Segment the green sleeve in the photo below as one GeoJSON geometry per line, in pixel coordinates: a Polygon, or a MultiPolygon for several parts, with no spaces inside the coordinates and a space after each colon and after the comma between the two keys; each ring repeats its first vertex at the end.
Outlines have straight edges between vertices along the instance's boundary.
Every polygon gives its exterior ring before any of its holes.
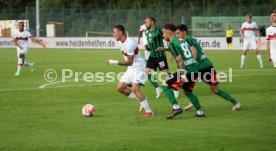
{"type": "Polygon", "coordinates": [[[171,43],[169,47],[170,50],[173,56],[175,57],[179,55],[179,52],[177,50],[177,46],[173,43],[171,43]]]}

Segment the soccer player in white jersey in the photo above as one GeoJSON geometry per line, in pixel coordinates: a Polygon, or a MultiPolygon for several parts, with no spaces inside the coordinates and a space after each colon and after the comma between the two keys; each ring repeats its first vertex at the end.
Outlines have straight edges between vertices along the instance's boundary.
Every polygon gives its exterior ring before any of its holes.
{"type": "Polygon", "coordinates": [[[43,41],[35,38],[33,37],[32,36],[30,32],[26,30],[24,30],[24,22],[19,22],[18,25],[18,29],[15,30],[12,35],[13,37],[13,41],[17,49],[18,64],[17,71],[15,74],[15,76],[20,76],[21,74],[22,66],[32,67],[31,68],[32,73],[34,68],[34,63],[31,63],[27,62],[26,57],[27,52],[29,48],[28,47],[28,40],[29,38],[34,42],[44,47],[46,47],[46,42],[43,41]]]}
{"type": "Polygon", "coordinates": [[[140,30],[138,38],[138,44],[140,44],[140,40],[142,36],[142,41],[145,48],[145,60],[147,61],[149,57],[150,53],[149,51],[148,44],[147,40],[146,33],[147,28],[145,24],[144,24],[140,26],[140,30]]]}
{"type": "Polygon", "coordinates": [[[253,22],[252,19],[252,15],[250,14],[249,13],[246,17],[246,22],[243,23],[241,27],[240,34],[243,39],[243,50],[241,58],[241,63],[240,68],[243,68],[247,52],[249,49],[253,49],[256,55],[258,60],[259,60],[260,68],[263,68],[263,65],[262,58],[257,47],[257,43],[255,33],[256,31],[258,38],[259,43],[260,41],[260,34],[258,30],[258,28],[256,22],[253,22]]]}
{"type": "Polygon", "coordinates": [[[272,25],[267,28],[266,31],[267,45],[268,61],[271,62],[271,60],[272,60],[274,68],[276,68],[276,10],[274,10],[270,13],[270,17],[272,24],[272,25]]]}
{"type": "Polygon", "coordinates": [[[145,60],[140,56],[138,46],[134,40],[126,36],[125,31],[125,29],[123,25],[116,25],[113,29],[113,37],[118,41],[120,46],[120,50],[123,54],[124,60],[112,60],[110,59],[105,62],[108,64],[113,64],[123,66],[128,66],[127,71],[123,74],[117,87],[117,90],[124,95],[128,96],[130,98],[137,98],[140,103],[140,107],[141,105],[145,111],[142,116],[152,116],[153,114],[148,103],[146,96],[141,92],[140,87],[145,84],[145,74],[144,76],[145,70],[145,60]],[[126,87],[131,84],[131,90],[126,87]]]}

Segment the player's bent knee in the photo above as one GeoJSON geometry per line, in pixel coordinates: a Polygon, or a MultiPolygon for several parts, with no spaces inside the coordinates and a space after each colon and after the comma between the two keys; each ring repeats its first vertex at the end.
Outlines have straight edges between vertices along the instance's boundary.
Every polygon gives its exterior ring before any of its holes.
{"type": "Polygon", "coordinates": [[[133,85],[132,88],[132,92],[136,94],[138,92],[140,92],[139,86],[135,85],[133,85]]]}
{"type": "Polygon", "coordinates": [[[124,89],[126,89],[122,86],[117,86],[117,88],[116,88],[118,92],[122,92],[120,93],[124,92],[124,89]]]}
{"type": "Polygon", "coordinates": [[[149,74],[151,74],[151,69],[150,68],[146,68],[146,72],[147,76],[149,74]]]}
{"type": "Polygon", "coordinates": [[[211,89],[214,94],[218,94],[218,90],[216,89],[211,89]]]}

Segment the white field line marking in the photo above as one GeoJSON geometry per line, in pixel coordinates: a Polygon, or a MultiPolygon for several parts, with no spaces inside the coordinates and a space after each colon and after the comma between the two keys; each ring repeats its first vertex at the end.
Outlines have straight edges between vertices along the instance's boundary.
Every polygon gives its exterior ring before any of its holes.
{"type": "Polygon", "coordinates": [[[46,89],[61,88],[77,87],[93,86],[99,86],[106,85],[109,83],[99,83],[95,84],[91,84],[75,85],[70,85],[58,86],[48,87],[40,88],[38,87],[30,88],[14,89],[4,89],[0,90],[0,92],[4,92],[15,91],[27,90],[31,90],[46,89]]]}
{"type": "MultiPolygon", "coordinates": [[[[249,70],[244,69],[240,69],[234,70],[232,68],[232,72],[253,72],[257,71],[261,72],[265,71],[266,72],[276,72],[276,69],[247,69],[249,70]]],[[[228,72],[229,70],[230,69],[226,70],[215,70],[218,72],[228,72]]]]}
{"type": "Polygon", "coordinates": [[[51,82],[46,83],[38,87],[39,88],[41,89],[51,85],[53,85],[61,83],[71,82],[76,80],[80,81],[83,79],[71,79],[73,80],[68,80],[64,82],[61,81],[51,82]]]}

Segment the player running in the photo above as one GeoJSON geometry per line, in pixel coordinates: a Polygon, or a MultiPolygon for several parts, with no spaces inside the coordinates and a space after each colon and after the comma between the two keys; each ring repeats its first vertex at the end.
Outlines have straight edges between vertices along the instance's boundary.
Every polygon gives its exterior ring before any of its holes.
{"type": "Polygon", "coordinates": [[[122,66],[128,66],[127,71],[123,74],[117,87],[117,90],[124,95],[128,96],[130,98],[136,98],[139,100],[140,104],[144,109],[145,111],[142,116],[153,116],[153,114],[148,103],[147,99],[141,91],[140,88],[141,85],[144,85],[145,81],[144,73],[145,71],[145,62],[144,60],[139,53],[139,50],[137,45],[135,41],[132,39],[126,36],[125,29],[123,25],[116,25],[113,29],[113,36],[119,43],[121,52],[122,52],[124,59],[125,60],[112,60],[110,59],[105,62],[108,64],[114,64],[122,66]],[[130,90],[126,87],[131,84],[131,90],[130,90]]]}
{"type": "MultiPolygon", "coordinates": [[[[192,52],[197,51],[192,47],[191,47],[185,39],[179,41],[178,37],[175,34],[176,27],[172,24],[168,24],[164,26],[162,30],[164,39],[168,42],[169,45],[169,50],[176,61],[177,61],[178,71],[178,72],[172,74],[167,80],[163,82],[162,87],[163,91],[171,104],[173,105],[173,108],[172,113],[166,118],[169,119],[173,118],[177,115],[182,113],[182,109],[181,108],[178,104],[174,96],[172,89],[177,90],[181,88],[181,86],[185,93],[185,94],[197,109],[196,114],[196,116],[200,117],[204,117],[205,115],[202,110],[198,99],[192,92],[196,82],[198,74],[198,64],[194,57],[192,52]]],[[[161,47],[157,49],[160,51],[164,50],[168,50],[168,49],[162,49],[161,47]]]]}
{"type": "Polygon", "coordinates": [[[144,24],[140,26],[140,30],[138,38],[138,44],[140,44],[140,40],[142,36],[142,42],[145,48],[145,53],[144,51],[145,56],[145,60],[147,61],[149,57],[150,53],[149,51],[148,44],[147,40],[146,33],[147,28],[145,24],[144,24]]]}
{"type": "Polygon", "coordinates": [[[246,22],[243,23],[241,27],[240,34],[243,39],[243,50],[241,58],[241,63],[240,68],[244,68],[244,64],[247,52],[249,49],[253,49],[255,53],[258,60],[259,60],[260,68],[263,68],[263,65],[262,58],[257,47],[257,43],[256,39],[255,32],[257,32],[258,40],[260,43],[260,35],[256,22],[253,22],[252,19],[252,15],[250,14],[249,13],[246,17],[246,22]]]}
{"type": "Polygon", "coordinates": [[[34,42],[44,47],[46,47],[46,42],[42,40],[37,39],[33,37],[32,36],[30,32],[26,30],[24,30],[24,22],[19,22],[18,25],[18,29],[15,30],[12,35],[13,39],[13,41],[17,49],[18,65],[17,70],[15,74],[15,76],[20,76],[21,74],[22,66],[32,67],[31,68],[32,73],[34,70],[34,63],[31,63],[27,62],[26,58],[26,54],[27,54],[29,48],[28,45],[28,40],[29,38],[34,42]]]}
{"type": "MultiPolygon", "coordinates": [[[[159,98],[162,92],[162,89],[160,89],[156,81],[152,72],[157,69],[158,66],[159,70],[165,73],[169,76],[171,75],[169,71],[166,55],[165,51],[157,51],[156,52],[157,48],[161,47],[164,48],[163,37],[162,30],[155,25],[156,21],[154,17],[150,16],[147,16],[145,20],[145,24],[147,28],[146,35],[148,44],[149,52],[150,50],[150,55],[147,62],[146,68],[146,72],[148,76],[148,78],[151,84],[152,84],[156,91],[156,98],[159,98]]],[[[175,91],[175,97],[177,98],[179,94],[178,91],[175,91]]]]}
{"type": "MultiPolygon", "coordinates": [[[[236,110],[240,109],[241,106],[239,102],[238,102],[233,98],[226,92],[222,90],[218,87],[218,83],[219,83],[217,80],[215,68],[213,66],[212,62],[208,59],[199,43],[198,44],[197,40],[188,35],[188,29],[186,25],[182,24],[176,27],[176,34],[180,40],[181,40],[185,39],[189,45],[193,46],[196,50],[195,56],[197,61],[199,65],[199,78],[205,82],[207,84],[208,84],[213,93],[221,97],[226,100],[227,100],[233,104],[233,106],[232,110],[236,110]]],[[[186,107],[183,109],[188,110],[192,108],[194,106],[191,103],[186,107]]]]}
{"type": "Polygon", "coordinates": [[[276,10],[274,10],[270,13],[270,17],[272,24],[272,25],[266,29],[267,46],[268,60],[270,63],[271,61],[272,60],[274,68],[276,68],[276,10]]]}

